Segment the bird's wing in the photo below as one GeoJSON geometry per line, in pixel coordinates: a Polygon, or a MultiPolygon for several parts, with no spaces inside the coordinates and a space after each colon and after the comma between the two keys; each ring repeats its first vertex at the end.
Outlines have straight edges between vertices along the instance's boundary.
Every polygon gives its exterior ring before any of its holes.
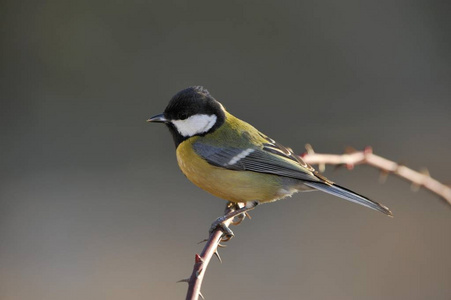
{"type": "Polygon", "coordinates": [[[308,186],[347,200],[381,212],[390,216],[392,216],[391,212],[387,207],[343,187],[337,185],[318,173],[298,156],[294,154],[292,150],[281,145],[266,136],[261,135],[267,142],[257,145],[253,144],[246,147],[221,147],[202,142],[201,140],[193,143],[193,147],[197,154],[204,158],[210,164],[232,170],[250,171],[277,175],[302,180],[308,186]]]}
{"type": "Polygon", "coordinates": [[[304,162],[301,158],[297,156],[289,149],[271,140],[260,145],[249,145],[249,147],[221,147],[200,141],[193,142],[193,147],[196,153],[206,160],[210,164],[232,170],[249,171],[272,174],[280,176],[288,177],[311,182],[319,182],[327,180],[320,175],[310,166],[304,162]]]}

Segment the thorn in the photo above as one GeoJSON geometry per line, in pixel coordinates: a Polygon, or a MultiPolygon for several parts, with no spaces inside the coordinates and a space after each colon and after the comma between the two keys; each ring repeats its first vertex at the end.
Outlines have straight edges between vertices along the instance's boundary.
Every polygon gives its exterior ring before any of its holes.
{"type": "Polygon", "coordinates": [[[309,144],[307,144],[306,143],[305,148],[307,152],[307,154],[313,154],[316,152],[312,149],[314,148],[309,144]]]}
{"type": "Polygon", "coordinates": [[[334,171],[339,169],[345,166],[346,165],[342,163],[340,164],[334,165],[334,171]]]}
{"type": "Polygon", "coordinates": [[[216,256],[217,257],[221,264],[222,264],[222,260],[217,250],[214,252],[215,257],[216,256]]]}
{"type": "Polygon", "coordinates": [[[326,164],[324,163],[320,163],[318,166],[319,172],[324,173],[326,168],[326,164]]]}
{"type": "Polygon", "coordinates": [[[225,245],[218,243],[218,247],[221,248],[225,248],[228,246],[226,245],[225,245]]]}
{"type": "Polygon", "coordinates": [[[398,162],[396,168],[393,173],[398,174],[399,174],[399,169],[403,167],[405,167],[405,163],[403,162],[398,162]]]}
{"type": "Polygon", "coordinates": [[[381,183],[385,183],[388,177],[389,174],[390,173],[384,170],[382,170],[380,171],[379,182],[381,183]]]}
{"type": "Polygon", "coordinates": [[[205,262],[204,261],[200,255],[196,254],[195,255],[195,262],[196,264],[201,263],[205,262]]]}
{"type": "Polygon", "coordinates": [[[246,217],[250,220],[252,219],[252,218],[248,212],[245,212],[246,217]]]}
{"type": "Polygon", "coordinates": [[[427,177],[431,177],[428,169],[426,168],[422,168],[420,171],[420,173],[427,177]]]}
{"type": "Polygon", "coordinates": [[[176,282],[177,283],[179,283],[184,282],[189,283],[190,279],[191,278],[185,278],[187,279],[183,279],[176,282]]]}
{"type": "MultiPolygon", "coordinates": [[[[412,183],[411,186],[411,190],[415,192],[416,192],[420,189],[423,184],[423,182],[419,183],[412,183]]],[[[420,170],[420,172],[421,174],[426,177],[430,177],[430,175],[429,171],[425,168],[424,168],[420,170]]]]}
{"type": "Polygon", "coordinates": [[[208,239],[205,239],[201,241],[196,244],[200,244],[208,241],[208,239]]]}
{"type": "Polygon", "coordinates": [[[411,190],[414,192],[418,192],[421,186],[421,185],[414,183],[412,183],[411,186],[411,190]]]}
{"type": "Polygon", "coordinates": [[[349,170],[353,170],[354,168],[354,164],[346,164],[346,168],[349,170]]]}
{"type": "Polygon", "coordinates": [[[354,148],[349,146],[348,145],[345,149],[344,153],[347,154],[351,154],[356,152],[358,151],[354,148]]]}
{"type": "Polygon", "coordinates": [[[199,296],[204,300],[205,300],[205,299],[201,292],[199,290],[199,296]]]}

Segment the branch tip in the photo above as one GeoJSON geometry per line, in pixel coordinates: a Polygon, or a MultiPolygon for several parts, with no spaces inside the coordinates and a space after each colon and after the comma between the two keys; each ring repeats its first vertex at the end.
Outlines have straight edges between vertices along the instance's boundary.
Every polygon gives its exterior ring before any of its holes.
{"type": "MultiPolygon", "coordinates": [[[[379,181],[384,182],[390,173],[394,174],[412,183],[412,189],[424,188],[438,195],[451,205],[451,188],[448,186],[432,178],[427,170],[415,171],[405,166],[402,162],[398,163],[389,160],[374,154],[372,148],[368,146],[362,151],[357,151],[351,147],[347,147],[344,154],[340,155],[311,153],[307,152],[303,157],[303,159],[306,163],[319,165],[319,169],[321,170],[321,165],[328,164],[338,166],[344,165],[349,171],[359,164],[366,164],[381,170],[379,181]]],[[[308,144],[307,149],[312,146],[308,144]]]]}

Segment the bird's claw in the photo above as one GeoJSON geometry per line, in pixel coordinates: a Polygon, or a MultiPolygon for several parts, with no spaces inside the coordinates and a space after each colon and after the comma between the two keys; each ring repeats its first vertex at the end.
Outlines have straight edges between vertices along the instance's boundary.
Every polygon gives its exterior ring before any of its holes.
{"type": "Polygon", "coordinates": [[[234,220],[231,224],[235,226],[239,225],[241,224],[243,220],[245,220],[246,216],[250,221],[252,219],[249,213],[248,212],[245,212],[241,213],[242,214],[236,216],[237,220],[235,222],[235,218],[234,220]]]}
{"type": "Polygon", "coordinates": [[[241,223],[246,217],[246,213],[242,213],[242,214],[237,215],[231,223],[232,225],[236,226],[240,224],[241,224],[241,223]]]}
{"type": "Polygon", "coordinates": [[[234,235],[233,231],[227,226],[224,223],[223,217],[219,218],[214,222],[212,224],[210,228],[209,233],[212,234],[215,230],[219,228],[223,233],[222,238],[221,236],[221,241],[225,242],[231,239],[234,235]]]}

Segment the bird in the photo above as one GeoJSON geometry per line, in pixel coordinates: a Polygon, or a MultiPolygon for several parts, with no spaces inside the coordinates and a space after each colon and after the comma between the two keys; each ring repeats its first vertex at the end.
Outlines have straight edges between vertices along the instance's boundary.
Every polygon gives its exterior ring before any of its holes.
{"type": "Polygon", "coordinates": [[[175,143],[178,166],[186,177],[197,186],[219,198],[224,199],[234,204],[241,203],[245,205],[219,218],[213,223],[212,228],[220,226],[224,221],[255,208],[258,204],[271,202],[291,196],[296,192],[309,191],[321,191],[364,206],[383,213],[389,216],[393,216],[391,211],[385,206],[335,183],[322,175],[289,148],[284,146],[261,132],[248,123],[239,119],[228,112],[223,105],[212,96],[207,89],[201,86],[192,86],[180,91],[171,98],[163,113],[151,117],[146,121],[154,123],[163,123],[168,127],[175,143]]]}

